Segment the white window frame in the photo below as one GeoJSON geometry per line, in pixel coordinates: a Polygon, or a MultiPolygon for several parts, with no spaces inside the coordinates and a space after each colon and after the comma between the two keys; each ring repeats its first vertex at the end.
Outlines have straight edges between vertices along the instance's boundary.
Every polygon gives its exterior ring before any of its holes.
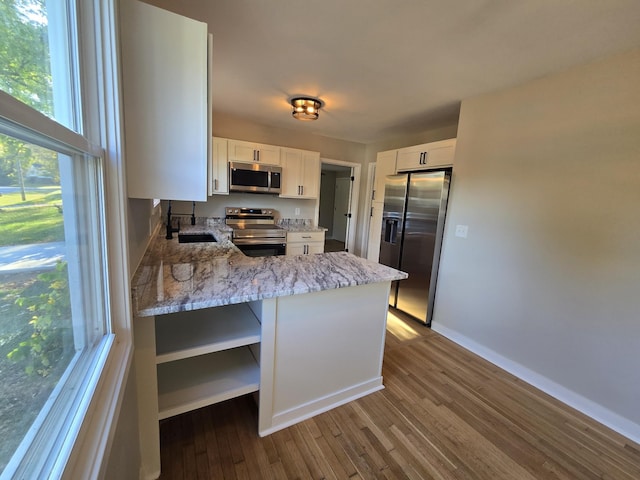
{"type": "Polygon", "coordinates": [[[95,359],[95,367],[85,382],[86,386],[63,442],[49,458],[50,470],[48,478],[90,479],[104,476],[133,354],[131,332],[131,315],[127,242],[126,195],[124,176],[122,134],[120,115],[119,49],[117,31],[117,0],[78,1],[79,46],[80,44],[82,102],[86,137],[70,130],[0,91],[0,116],[14,124],[17,137],[29,141],[29,131],[38,132],[52,139],[52,144],[68,146],[70,150],[81,150],[103,158],[105,213],[105,237],[108,254],[107,274],[110,318],[112,335],[105,336],[95,359]]]}

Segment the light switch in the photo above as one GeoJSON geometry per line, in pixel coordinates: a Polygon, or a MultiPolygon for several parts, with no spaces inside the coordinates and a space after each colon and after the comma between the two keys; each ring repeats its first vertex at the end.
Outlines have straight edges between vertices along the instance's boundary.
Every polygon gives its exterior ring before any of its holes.
{"type": "Polygon", "coordinates": [[[458,237],[463,238],[467,238],[468,232],[468,225],[456,225],[455,232],[455,236],[458,237]]]}

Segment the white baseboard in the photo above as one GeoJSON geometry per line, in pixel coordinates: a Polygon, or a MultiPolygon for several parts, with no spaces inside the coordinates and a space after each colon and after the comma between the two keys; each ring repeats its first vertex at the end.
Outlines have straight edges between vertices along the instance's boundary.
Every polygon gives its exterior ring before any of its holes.
{"type": "Polygon", "coordinates": [[[511,360],[451,329],[434,321],[431,327],[434,331],[510,373],[564,403],[637,443],[640,443],[640,425],[633,422],[600,405],[533,371],[518,363],[511,360]]]}
{"type": "Polygon", "coordinates": [[[258,432],[261,437],[266,436],[307,419],[335,408],[379,390],[384,389],[381,376],[374,379],[349,388],[282,412],[273,415],[272,419],[271,426],[258,432]]]}

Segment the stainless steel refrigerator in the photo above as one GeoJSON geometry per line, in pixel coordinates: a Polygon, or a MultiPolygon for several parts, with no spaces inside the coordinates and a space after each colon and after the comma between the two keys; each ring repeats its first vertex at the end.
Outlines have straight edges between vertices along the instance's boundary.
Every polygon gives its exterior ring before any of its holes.
{"type": "Polygon", "coordinates": [[[432,317],[438,268],[451,175],[450,170],[440,170],[387,176],[385,191],[379,262],[409,273],[408,279],[392,283],[389,304],[430,326],[432,317]]]}

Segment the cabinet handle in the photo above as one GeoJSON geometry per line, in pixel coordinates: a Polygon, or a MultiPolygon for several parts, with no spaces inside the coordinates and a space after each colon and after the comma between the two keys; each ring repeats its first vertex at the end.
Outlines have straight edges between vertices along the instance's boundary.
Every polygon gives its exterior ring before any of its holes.
{"type": "Polygon", "coordinates": [[[375,200],[375,193],[376,193],[375,189],[373,190],[372,191],[372,195],[371,200],[375,200]]]}
{"type": "Polygon", "coordinates": [[[301,194],[302,195],[304,195],[304,186],[300,186],[301,194]]]}
{"type": "Polygon", "coordinates": [[[257,158],[258,160],[256,161],[260,162],[260,150],[257,150],[257,158]]]}
{"type": "Polygon", "coordinates": [[[303,234],[302,238],[308,239],[313,238],[309,235],[310,236],[304,236],[303,234]]]}
{"type": "Polygon", "coordinates": [[[218,180],[216,179],[214,179],[214,191],[218,189],[218,180]]]}

